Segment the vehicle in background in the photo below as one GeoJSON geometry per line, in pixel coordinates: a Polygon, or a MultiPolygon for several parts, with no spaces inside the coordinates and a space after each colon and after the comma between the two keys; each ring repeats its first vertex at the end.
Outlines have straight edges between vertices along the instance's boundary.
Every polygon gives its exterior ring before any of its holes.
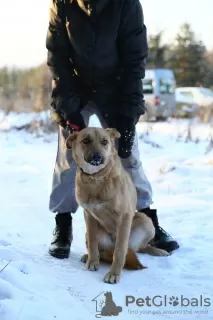
{"type": "Polygon", "coordinates": [[[193,117],[197,115],[199,110],[199,105],[195,103],[193,98],[183,95],[177,88],[175,92],[176,106],[176,116],[181,118],[185,118],[185,117],[189,118],[193,117]]]}
{"type": "Polygon", "coordinates": [[[201,107],[209,107],[213,106],[213,92],[211,89],[200,87],[180,87],[176,89],[176,92],[182,94],[184,97],[192,99],[194,102],[195,103],[201,107]]]}
{"type": "Polygon", "coordinates": [[[155,68],[157,69],[147,69],[145,73],[145,78],[142,80],[144,97],[145,101],[146,113],[141,118],[142,121],[160,120],[164,120],[171,116],[175,115],[176,111],[175,90],[176,86],[176,82],[174,74],[171,69],[161,69],[155,68]]]}
{"type": "Polygon", "coordinates": [[[213,120],[213,92],[211,89],[200,87],[180,87],[176,89],[176,93],[181,95],[188,99],[191,99],[194,103],[194,104],[198,105],[198,109],[196,113],[196,114],[200,119],[201,121],[206,123],[211,120],[213,120]]]}

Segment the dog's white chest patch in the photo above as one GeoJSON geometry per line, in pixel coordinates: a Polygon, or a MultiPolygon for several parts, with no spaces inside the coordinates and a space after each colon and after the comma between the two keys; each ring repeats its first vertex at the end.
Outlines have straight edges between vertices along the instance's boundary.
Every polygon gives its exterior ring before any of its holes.
{"type": "Polygon", "coordinates": [[[99,210],[97,211],[102,210],[103,210],[105,205],[104,203],[88,203],[90,204],[85,203],[81,203],[81,206],[85,209],[93,211],[94,210],[99,210]]]}

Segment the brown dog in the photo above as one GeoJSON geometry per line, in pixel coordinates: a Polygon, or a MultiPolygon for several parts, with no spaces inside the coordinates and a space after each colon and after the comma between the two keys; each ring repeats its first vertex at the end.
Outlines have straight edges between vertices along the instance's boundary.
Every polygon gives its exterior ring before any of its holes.
{"type": "Polygon", "coordinates": [[[76,176],[76,197],[78,204],[84,208],[84,212],[86,224],[86,239],[88,254],[82,257],[82,261],[86,262],[88,270],[97,270],[99,267],[99,259],[112,263],[110,270],[105,276],[104,280],[108,283],[115,283],[119,281],[122,268],[125,266],[130,269],[140,269],[144,268],[140,263],[135,253],[140,252],[161,256],[166,256],[170,255],[166,251],[152,247],[149,244],[155,233],[154,227],[151,220],[144,214],[136,211],[136,202],[137,198],[136,189],[128,173],[125,171],[115,148],[115,139],[121,136],[115,129],[87,128],[78,133],[74,133],[67,139],[66,144],[67,148],[72,150],[73,158],[79,169],[76,176]]]}

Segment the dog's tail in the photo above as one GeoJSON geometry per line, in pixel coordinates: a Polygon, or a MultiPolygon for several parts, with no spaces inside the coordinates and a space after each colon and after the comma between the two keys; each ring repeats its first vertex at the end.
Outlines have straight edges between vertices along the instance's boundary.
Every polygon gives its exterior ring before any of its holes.
{"type": "Polygon", "coordinates": [[[121,306],[117,306],[116,309],[116,310],[118,313],[122,312],[122,307],[121,306]]]}
{"type": "MultiPolygon", "coordinates": [[[[124,268],[131,270],[138,270],[148,268],[141,264],[136,254],[133,250],[129,249],[128,250],[126,257],[126,260],[124,266],[124,268]]],[[[100,252],[100,259],[105,262],[112,263],[113,259],[113,257],[114,249],[106,249],[100,252]]]]}
{"type": "Polygon", "coordinates": [[[141,253],[145,253],[155,256],[168,256],[171,254],[166,251],[165,250],[154,247],[153,247],[149,245],[150,246],[145,247],[147,248],[142,248],[138,251],[141,253]]]}

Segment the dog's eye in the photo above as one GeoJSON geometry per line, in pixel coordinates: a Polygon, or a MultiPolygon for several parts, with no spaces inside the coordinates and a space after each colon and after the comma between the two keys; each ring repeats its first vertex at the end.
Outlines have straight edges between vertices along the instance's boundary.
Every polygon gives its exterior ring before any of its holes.
{"type": "Polygon", "coordinates": [[[83,141],[84,144],[86,144],[90,143],[90,139],[88,138],[84,138],[83,141]]]}
{"type": "Polygon", "coordinates": [[[101,143],[106,146],[108,143],[108,142],[105,138],[101,143]]]}

